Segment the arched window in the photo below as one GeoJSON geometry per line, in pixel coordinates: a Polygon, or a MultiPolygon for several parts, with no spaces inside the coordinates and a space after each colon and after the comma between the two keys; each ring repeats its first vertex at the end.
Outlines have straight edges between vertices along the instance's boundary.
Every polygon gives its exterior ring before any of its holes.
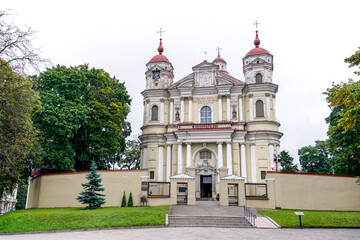
{"type": "Polygon", "coordinates": [[[211,118],[211,108],[209,106],[205,106],[201,108],[200,113],[200,122],[203,123],[211,123],[212,119],[211,118]]]}
{"type": "Polygon", "coordinates": [[[153,107],[152,105],[151,112],[151,121],[158,121],[158,106],[154,105],[153,107]]]}
{"type": "Polygon", "coordinates": [[[264,117],[264,106],[263,101],[259,100],[257,100],[256,103],[256,117],[264,117]]]}
{"type": "Polygon", "coordinates": [[[200,159],[211,159],[211,152],[206,150],[205,151],[201,151],[200,154],[200,159]]]}
{"type": "Polygon", "coordinates": [[[262,83],[262,75],[259,73],[257,73],[256,76],[256,83],[262,83]]]}

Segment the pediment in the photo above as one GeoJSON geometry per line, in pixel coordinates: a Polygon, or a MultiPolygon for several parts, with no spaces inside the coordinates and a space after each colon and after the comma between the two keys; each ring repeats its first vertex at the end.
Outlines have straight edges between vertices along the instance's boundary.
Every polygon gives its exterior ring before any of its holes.
{"type": "Polygon", "coordinates": [[[194,86],[194,79],[189,79],[187,80],[182,82],[177,86],[180,87],[190,87],[194,86]]]}
{"type": "Polygon", "coordinates": [[[148,71],[154,71],[158,70],[158,71],[162,70],[162,67],[160,65],[157,64],[153,65],[150,69],[149,67],[148,71]]]}
{"type": "Polygon", "coordinates": [[[203,62],[197,65],[192,68],[194,70],[206,69],[213,68],[217,69],[218,67],[217,65],[206,61],[203,62]]]}
{"type": "Polygon", "coordinates": [[[257,64],[268,63],[266,61],[258,57],[256,58],[252,61],[251,60],[250,64],[257,64]]]}

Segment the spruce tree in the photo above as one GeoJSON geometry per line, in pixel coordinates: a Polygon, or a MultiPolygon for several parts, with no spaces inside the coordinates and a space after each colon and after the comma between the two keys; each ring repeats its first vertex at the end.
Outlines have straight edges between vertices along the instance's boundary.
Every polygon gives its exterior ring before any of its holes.
{"type": "Polygon", "coordinates": [[[132,192],[130,192],[130,193],[127,205],[129,207],[133,207],[133,201],[132,192]]]}
{"type": "Polygon", "coordinates": [[[82,184],[84,191],[80,193],[78,197],[77,196],[77,200],[83,204],[88,204],[87,209],[93,209],[100,208],[102,204],[105,204],[106,200],[105,202],[104,194],[97,193],[97,192],[104,191],[104,188],[102,188],[100,174],[97,174],[97,166],[95,162],[92,162],[91,167],[91,171],[86,177],[89,181],[88,183],[82,184]]]}
{"type": "Polygon", "coordinates": [[[121,207],[126,207],[126,198],[125,191],[124,191],[122,199],[121,207]]]}

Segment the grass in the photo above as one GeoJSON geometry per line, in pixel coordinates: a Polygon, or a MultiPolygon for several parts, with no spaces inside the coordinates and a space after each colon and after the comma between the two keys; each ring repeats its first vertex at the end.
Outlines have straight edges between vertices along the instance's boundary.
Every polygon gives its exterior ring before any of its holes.
{"type": "Polygon", "coordinates": [[[301,210],[291,210],[286,209],[282,210],[259,210],[260,214],[267,216],[271,218],[280,225],[286,227],[295,227],[299,226],[299,217],[293,212],[303,212],[305,216],[301,216],[302,226],[307,227],[360,227],[360,212],[349,212],[327,211],[301,210]]]}
{"type": "Polygon", "coordinates": [[[30,209],[13,211],[0,216],[0,233],[38,231],[76,229],[99,228],[114,227],[137,226],[160,225],[165,225],[165,216],[169,211],[169,206],[163,206],[161,207],[136,207],[130,208],[108,207],[92,210],[86,210],[83,208],[67,208],[45,209],[30,209]]]}

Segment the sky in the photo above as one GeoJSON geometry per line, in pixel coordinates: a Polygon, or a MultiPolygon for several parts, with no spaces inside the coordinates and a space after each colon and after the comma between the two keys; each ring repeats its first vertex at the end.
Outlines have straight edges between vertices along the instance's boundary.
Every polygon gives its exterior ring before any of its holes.
{"type": "Polygon", "coordinates": [[[281,124],[280,130],[283,134],[280,150],[286,150],[298,161],[297,150],[304,146],[313,145],[316,140],[325,140],[328,127],[325,121],[330,112],[323,92],[335,82],[345,81],[349,78],[357,79],[353,73],[354,69],[349,69],[344,59],[355,53],[360,45],[360,36],[358,16],[360,0],[326,1],[290,1],[196,0],[167,1],[153,0],[111,1],[71,0],[54,1],[26,0],[1,0],[0,9],[5,10],[10,9],[14,13],[13,20],[16,25],[31,27],[38,32],[33,44],[42,47],[41,57],[50,59],[56,65],[75,66],[86,63],[95,68],[101,68],[125,84],[132,99],[131,112],[127,119],[132,123],[133,135],[141,134],[143,100],[140,92],[145,89],[145,65],[157,52],[160,26],[164,29],[163,40],[164,54],[174,66],[175,82],[190,73],[193,67],[204,60],[204,51],[208,51],[207,60],[212,61],[217,55],[216,47],[222,47],[221,55],[227,62],[227,70],[233,76],[243,81],[242,60],[246,53],[254,47],[255,29],[254,23],[256,19],[260,24],[258,28],[262,47],[269,51],[274,57],[273,83],[279,86],[276,103],[277,119],[281,124]]]}

